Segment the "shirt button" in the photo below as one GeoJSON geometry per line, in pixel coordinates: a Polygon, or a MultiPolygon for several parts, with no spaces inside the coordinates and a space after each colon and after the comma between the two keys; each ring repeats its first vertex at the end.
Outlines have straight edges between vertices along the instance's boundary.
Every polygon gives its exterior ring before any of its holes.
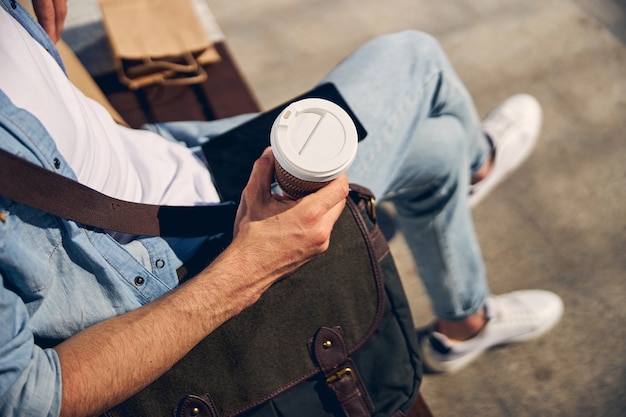
{"type": "Polygon", "coordinates": [[[159,269],[163,268],[165,265],[165,261],[161,259],[157,259],[155,263],[156,267],[159,269]]]}
{"type": "Polygon", "coordinates": [[[58,169],[60,168],[61,164],[60,160],[58,158],[54,158],[53,163],[55,168],[58,169]]]}
{"type": "Polygon", "coordinates": [[[138,277],[135,277],[134,282],[136,286],[140,286],[144,284],[146,279],[140,276],[136,276],[138,277]]]}

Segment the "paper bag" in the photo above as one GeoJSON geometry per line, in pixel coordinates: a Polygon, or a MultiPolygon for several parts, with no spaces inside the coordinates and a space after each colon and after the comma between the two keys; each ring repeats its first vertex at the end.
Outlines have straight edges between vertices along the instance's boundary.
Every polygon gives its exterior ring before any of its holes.
{"type": "Polygon", "coordinates": [[[180,85],[203,82],[207,76],[202,66],[209,63],[219,61],[219,56],[202,25],[190,0],[99,0],[103,21],[110,43],[119,80],[133,90],[152,84],[169,84],[180,85]]]}

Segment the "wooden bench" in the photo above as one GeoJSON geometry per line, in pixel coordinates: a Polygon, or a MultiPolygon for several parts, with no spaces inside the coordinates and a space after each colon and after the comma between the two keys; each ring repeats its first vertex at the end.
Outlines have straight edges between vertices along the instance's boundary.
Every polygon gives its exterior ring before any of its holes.
{"type": "Polygon", "coordinates": [[[221,58],[220,62],[204,65],[208,79],[200,84],[185,86],[171,86],[153,85],[132,91],[118,81],[116,74],[112,73],[93,78],[104,92],[108,100],[122,116],[131,127],[137,127],[146,122],[159,122],[189,120],[213,120],[261,110],[257,101],[233,59],[225,42],[216,42],[215,47],[221,58]]]}
{"type": "Polygon", "coordinates": [[[214,45],[221,58],[219,62],[203,66],[208,76],[206,81],[200,84],[184,86],[174,86],[152,85],[136,90],[131,90],[121,83],[114,72],[94,77],[90,75],[70,48],[61,41],[58,45],[71,80],[86,94],[103,104],[118,121],[136,128],[145,123],[192,120],[213,120],[262,110],[224,42],[218,42],[214,45]]]}

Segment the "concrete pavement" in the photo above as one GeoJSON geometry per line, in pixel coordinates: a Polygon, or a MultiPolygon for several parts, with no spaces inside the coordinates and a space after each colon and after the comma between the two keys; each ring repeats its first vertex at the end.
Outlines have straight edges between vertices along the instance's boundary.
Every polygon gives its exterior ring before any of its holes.
{"type": "MultiPolygon", "coordinates": [[[[622,0],[454,0],[440,3],[423,0],[298,0],[271,0],[252,2],[207,0],[238,62],[264,108],[269,108],[313,86],[342,58],[372,36],[409,28],[427,31],[438,38],[475,99],[481,115],[509,95],[523,91],[535,95],[544,107],[544,128],[536,152],[523,168],[473,211],[493,293],[533,287],[553,290],[563,297],[567,313],[556,329],[537,341],[489,351],[468,368],[454,375],[428,375],[423,382],[423,394],[436,416],[597,416],[616,417],[626,415],[626,332],[624,328],[626,285],[626,48],[626,2],[622,0]]],[[[390,242],[413,306],[417,325],[425,324],[432,320],[429,305],[401,236],[396,233],[390,242]]]]}

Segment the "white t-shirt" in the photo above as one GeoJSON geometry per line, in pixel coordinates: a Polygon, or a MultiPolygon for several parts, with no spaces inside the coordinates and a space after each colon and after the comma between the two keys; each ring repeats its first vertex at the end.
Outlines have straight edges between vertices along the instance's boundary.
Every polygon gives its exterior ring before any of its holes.
{"type": "Polygon", "coordinates": [[[58,148],[78,177],[79,182],[110,196],[129,201],[154,204],[189,205],[218,202],[219,198],[205,165],[187,147],[162,139],[153,132],[129,129],[116,124],[105,109],[96,102],[83,95],[68,79],[54,59],[22,26],[0,7],[0,87],[16,105],[30,112],[39,119],[56,142],[58,148]]]}

